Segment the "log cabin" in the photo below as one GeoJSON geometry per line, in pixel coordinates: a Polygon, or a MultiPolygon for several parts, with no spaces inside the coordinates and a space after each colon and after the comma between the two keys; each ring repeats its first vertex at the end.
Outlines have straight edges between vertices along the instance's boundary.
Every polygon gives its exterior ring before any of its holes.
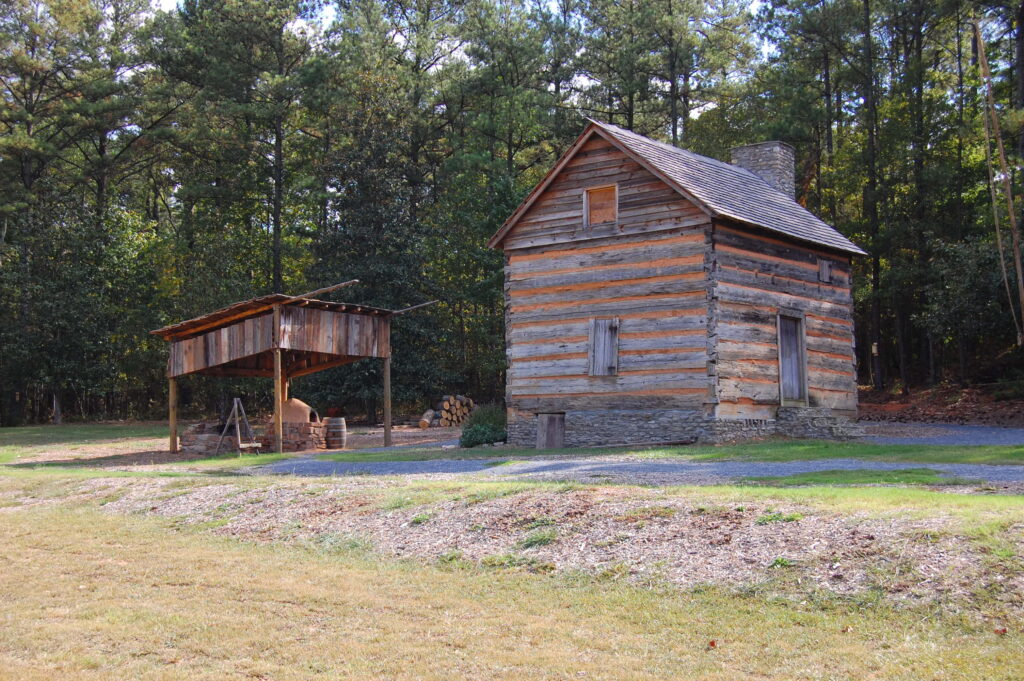
{"type": "Polygon", "coordinates": [[[839,438],[856,435],[857,394],[851,287],[851,258],[865,252],[794,200],[794,150],[783,142],[768,142],[735,148],[731,165],[659,142],[610,124],[592,121],[491,239],[488,246],[504,250],[508,428],[510,442],[518,446],[569,447],[624,443],[715,442],[782,432],[794,436],[839,438]]]}

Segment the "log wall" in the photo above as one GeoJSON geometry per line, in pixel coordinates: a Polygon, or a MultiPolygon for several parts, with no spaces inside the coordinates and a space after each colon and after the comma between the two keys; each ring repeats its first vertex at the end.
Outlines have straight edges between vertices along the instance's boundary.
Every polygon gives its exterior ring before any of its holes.
{"type": "Polygon", "coordinates": [[[530,412],[607,409],[703,409],[709,394],[706,335],[707,309],[705,262],[710,221],[702,211],[603,139],[597,136],[581,148],[505,238],[506,260],[507,400],[513,420],[518,409],[530,412]],[[591,318],[619,318],[618,375],[590,376],[588,372],[588,332],[591,318]],[[587,228],[583,225],[583,197],[585,188],[615,183],[619,188],[618,221],[587,228]]]}
{"type": "Polygon", "coordinates": [[[710,277],[709,332],[713,340],[713,357],[717,378],[717,417],[774,418],[780,399],[776,318],[781,310],[802,314],[805,326],[809,407],[826,407],[844,413],[855,413],[857,401],[849,257],[779,239],[747,229],[715,221],[712,233],[710,277]],[[832,283],[819,282],[819,258],[832,262],[832,283]]]}

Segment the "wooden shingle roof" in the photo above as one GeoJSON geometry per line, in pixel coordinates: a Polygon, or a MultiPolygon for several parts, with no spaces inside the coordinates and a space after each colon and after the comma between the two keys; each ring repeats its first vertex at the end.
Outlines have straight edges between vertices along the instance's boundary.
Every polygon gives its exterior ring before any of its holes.
{"type": "Polygon", "coordinates": [[[242,320],[268,313],[276,305],[309,307],[319,309],[365,315],[393,315],[394,311],[364,305],[320,300],[274,293],[239,302],[195,318],[170,325],[150,332],[166,340],[178,340],[236,323],[242,320]]]}
{"type": "Polygon", "coordinates": [[[712,217],[725,218],[758,227],[798,240],[853,254],[864,255],[864,251],[832,227],[815,216],[789,196],[773,187],[749,170],[659,142],[613,125],[592,120],[580,139],[566,152],[546,178],[527,198],[488,243],[495,248],[579,147],[581,142],[595,133],[604,137],[696,204],[712,217]]]}

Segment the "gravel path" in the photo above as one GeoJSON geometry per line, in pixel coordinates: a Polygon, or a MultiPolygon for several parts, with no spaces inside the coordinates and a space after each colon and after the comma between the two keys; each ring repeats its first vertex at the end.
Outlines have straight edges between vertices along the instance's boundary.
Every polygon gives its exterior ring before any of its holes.
{"type": "MultiPolygon", "coordinates": [[[[855,470],[862,469],[891,470],[930,468],[947,476],[997,483],[1024,483],[1024,466],[926,463],[916,462],[884,462],[851,458],[782,462],[735,461],[696,462],[685,460],[648,460],[619,456],[545,458],[497,466],[502,460],[499,454],[493,459],[439,459],[419,461],[370,462],[331,462],[310,457],[285,460],[256,469],[260,473],[312,476],[381,475],[451,475],[472,474],[487,477],[590,481],[599,480],[645,484],[671,484],[718,483],[746,477],[781,476],[829,470],[855,470]]],[[[924,444],[974,446],[985,445],[1024,445],[1024,428],[1007,428],[942,424],[897,424],[869,423],[867,441],[883,444],[924,444]]],[[[416,448],[423,445],[406,445],[397,447],[360,450],[370,452],[416,448]]]]}
{"type": "Polygon", "coordinates": [[[288,474],[303,476],[364,475],[404,475],[478,472],[493,466],[502,459],[440,459],[417,461],[371,462],[342,462],[326,461],[313,458],[284,460],[254,469],[259,473],[288,474]]]}
{"type": "Polygon", "coordinates": [[[991,482],[1024,483],[1024,466],[1003,465],[949,464],[909,462],[884,462],[854,459],[830,459],[784,462],[721,461],[705,462],[627,459],[611,457],[588,457],[532,460],[496,466],[496,460],[471,460],[441,459],[421,461],[379,462],[335,462],[312,459],[282,461],[262,468],[262,472],[305,476],[478,474],[488,477],[589,481],[599,480],[651,484],[716,483],[744,477],[781,476],[829,470],[856,470],[860,469],[891,470],[930,468],[948,476],[991,482]]]}

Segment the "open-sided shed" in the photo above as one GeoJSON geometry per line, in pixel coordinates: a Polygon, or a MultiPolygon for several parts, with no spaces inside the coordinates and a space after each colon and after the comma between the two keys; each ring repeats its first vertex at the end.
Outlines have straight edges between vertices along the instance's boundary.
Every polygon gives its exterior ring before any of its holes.
{"type": "Polygon", "coordinates": [[[282,404],[287,398],[288,382],[293,378],[368,358],[383,359],[385,445],[391,444],[390,337],[391,317],[414,308],[396,311],[355,304],[319,300],[314,297],[356,282],[352,281],[297,296],[271,294],[240,302],[202,316],[150,332],[171,343],[167,371],[169,387],[170,449],[177,451],[177,378],[192,374],[272,378],[274,382],[274,421],[276,450],[280,452],[282,435],[282,404]]]}

